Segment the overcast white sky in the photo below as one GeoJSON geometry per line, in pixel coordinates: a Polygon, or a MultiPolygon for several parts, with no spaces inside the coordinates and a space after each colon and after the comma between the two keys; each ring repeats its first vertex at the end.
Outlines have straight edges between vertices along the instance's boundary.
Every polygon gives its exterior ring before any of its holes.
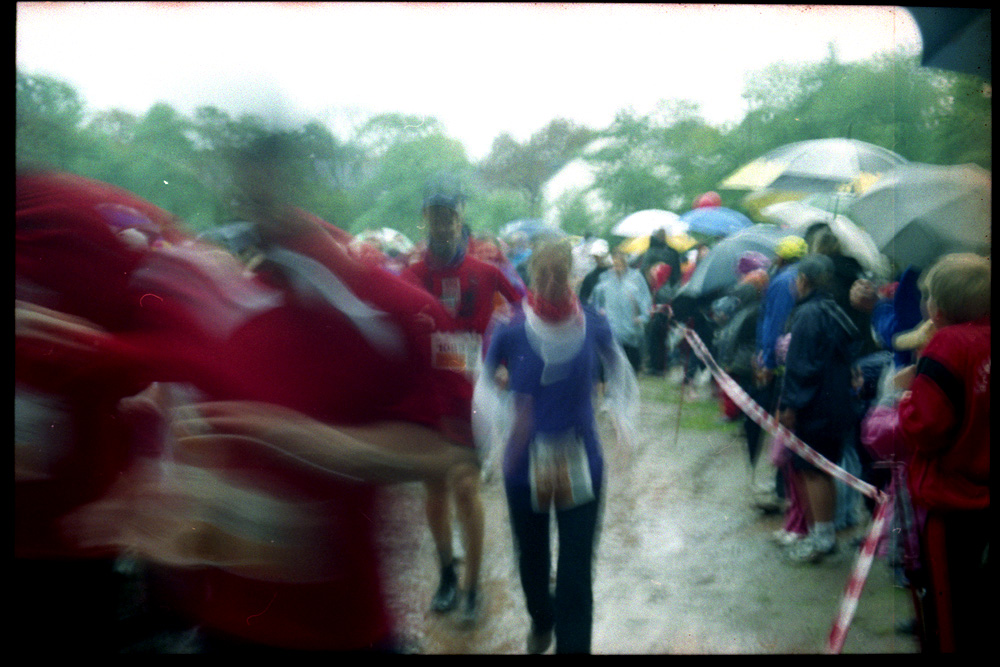
{"type": "Polygon", "coordinates": [[[629,107],[648,113],[661,98],[699,101],[706,119],[715,123],[740,120],[745,110],[741,96],[746,75],[776,62],[798,63],[822,61],[832,41],[841,60],[858,60],[897,48],[920,49],[920,35],[910,15],[901,7],[840,5],[466,3],[112,3],[17,3],[16,65],[25,72],[48,74],[74,85],[90,110],[120,108],[142,114],[156,101],[166,101],[185,114],[210,103],[236,115],[245,111],[297,123],[313,117],[326,123],[341,137],[370,113],[390,111],[437,117],[450,135],[462,141],[473,160],[485,157],[495,136],[506,131],[522,141],[558,116],[599,129],[608,125],[618,110],[629,107]]]}

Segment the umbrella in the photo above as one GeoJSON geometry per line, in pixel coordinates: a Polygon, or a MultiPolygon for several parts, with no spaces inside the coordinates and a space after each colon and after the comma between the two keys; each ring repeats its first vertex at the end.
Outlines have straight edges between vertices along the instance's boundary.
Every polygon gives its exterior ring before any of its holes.
{"type": "Polygon", "coordinates": [[[819,224],[827,225],[840,242],[842,253],[857,260],[863,268],[882,278],[888,278],[890,268],[887,261],[869,234],[847,217],[810,205],[802,201],[791,201],[775,204],[764,209],[761,214],[769,220],[805,239],[810,229],[819,224]]]}
{"type": "Polygon", "coordinates": [[[415,244],[406,236],[399,231],[386,227],[373,230],[367,230],[362,232],[357,235],[357,239],[363,242],[374,242],[384,251],[389,251],[394,250],[402,253],[406,253],[412,250],[415,244]]]}
{"type": "Polygon", "coordinates": [[[530,241],[542,235],[563,235],[562,231],[555,227],[548,225],[539,219],[519,219],[508,223],[500,230],[499,236],[503,239],[509,239],[514,236],[520,234],[524,234],[530,241]]]}
{"type": "Polygon", "coordinates": [[[714,236],[725,237],[753,224],[749,218],[740,212],[721,206],[708,206],[695,208],[681,215],[680,220],[688,224],[688,231],[714,236]]]}
{"type": "Polygon", "coordinates": [[[906,161],[903,157],[885,148],[857,140],[842,138],[828,138],[796,142],[779,147],[754,160],[731,174],[720,185],[723,189],[767,190],[812,193],[850,192],[863,193],[881,174],[906,161]]]}
{"type": "MultiPolygon", "coordinates": [[[[634,237],[621,242],[617,247],[617,249],[627,254],[636,255],[643,253],[649,248],[650,242],[650,236],[645,236],[634,237]]],[[[679,252],[684,252],[697,245],[698,240],[685,233],[674,235],[668,235],[666,238],[666,244],[679,252]]]]}
{"type": "Polygon", "coordinates": [[[980,8],[907,7],[921,34],[922,44],[921,66],[939,68],[979,76],[991,82],[991,9],[980,8]]]}
{"type": "Polygon", "coordinates": [[[736,284],[738,278],[737,267],[740,258],[747,250],[760,252],[772,259],[776,257],[775,248],[779,240],[794,233],[773,224],[755,224],[721,240],[711,247],[707,255],[699,260],[688,281],[679,289],[674,298],[696,300],[716,294],[736,284]]]}
{"type": "Polygon", "coordinates": [[[620,221],[611,231],[613,235],[628,237],[648,236],[660,229],[665,229],[668,235],[680,234],[686,230],[686,225],[680,222],[680,216],[670,211],[655,209],[647,209],[630,214],[620,221]]]}
{"type": "Polygon", "coordinates": [[[942,166],[912,163],[898,168],[884,177],[849,208],[848,215],[870,234],[879,249],[900,267],[911,265],[927,268],[940,255],[955,252],[970,252],[989,255],[991,244],[991,173],[976,165],[942,166]]]}

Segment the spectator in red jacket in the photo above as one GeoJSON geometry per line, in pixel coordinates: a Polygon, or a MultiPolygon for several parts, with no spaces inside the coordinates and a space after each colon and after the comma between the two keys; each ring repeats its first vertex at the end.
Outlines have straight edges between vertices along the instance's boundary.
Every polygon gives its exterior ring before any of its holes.
{"type": "Polygon", "coordinates": [[[936,331],[924,347],[899,406],[900,425],[912,457],[909,463],[908,485],[914,505],[927,511],[921,542],[928,594],[924,617],[925,650],[973,652],[987,650],[989,593],[988,548],[990,529],[990,323],[991,261],[975,254],[953,254],[942,257],[926,274],[927,313],[936,331]]]}

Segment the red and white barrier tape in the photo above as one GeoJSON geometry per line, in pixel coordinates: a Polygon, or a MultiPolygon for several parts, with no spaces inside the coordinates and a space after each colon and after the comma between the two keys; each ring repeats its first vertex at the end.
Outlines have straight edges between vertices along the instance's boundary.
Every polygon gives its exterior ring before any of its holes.
{"type": "Polygon", "coordinates": [[[888,497],[883,495],[875,509],[872,525],[860,550],[854,567],[846,585],[841,605],[828,638],[827,654],[839,654],[843,646],[860,597],[872,565],[879,541],[884,531],[891,504],[888,497]]]}
{"type": "Polygon", "coordinates": [[[867,579],[878,544],[884,532],[891,499],[885,493],[852,475],[816,452],[787,429],[757,403],[720,367],[696,333],[687,327],[681,327],[686,339],[697,356],[706,364],[719,386],[740,409],[767,432],[776,436],[776,441],[787,447],[818,468],[876,501],[876,507],[871,527],[861,548],[845,589],[844,595],[827,642],[827,653],[839,653],[842,648],[862,591],[867,579]]]}

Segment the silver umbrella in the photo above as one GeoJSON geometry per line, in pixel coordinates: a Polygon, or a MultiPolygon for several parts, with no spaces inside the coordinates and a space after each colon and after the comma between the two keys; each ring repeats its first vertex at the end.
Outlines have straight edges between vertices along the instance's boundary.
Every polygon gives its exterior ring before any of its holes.
{"type": "Polygon", "coordinates": [[[883,147],[857,140],[842,138],[827,138],[796,142],[779,147],[750,162],[734,172],[720,183],[719,188],[754,191],[765,189],[780,192],[816,193],[852,192],[861,194],[882,174],[905,162],[905,158],[883,147]]]}
{"type": "Polygon", "coordinates": [[[900,268],[910,265],[926,268],[942,255],[955,252],[973,252],[988,256],[991,246],[991,173],[976,165],[942,166],[912,163],[900,167],[883,177],[849,208],[848,216],[868,232],[881,251],[900,268]]]}
{"type": "Polygon", "coordinates": [[[880,278],[889,278],[890,270],[886,257],[882,254],[869,233],[844,215],[836,215],[829,211],[798,201],[788,201],[771,205],[761,212],[764,217],[804,238],[814,226],[825,224],[840,242],[842,253],[856,259],[863,268],[880,278]]]}

